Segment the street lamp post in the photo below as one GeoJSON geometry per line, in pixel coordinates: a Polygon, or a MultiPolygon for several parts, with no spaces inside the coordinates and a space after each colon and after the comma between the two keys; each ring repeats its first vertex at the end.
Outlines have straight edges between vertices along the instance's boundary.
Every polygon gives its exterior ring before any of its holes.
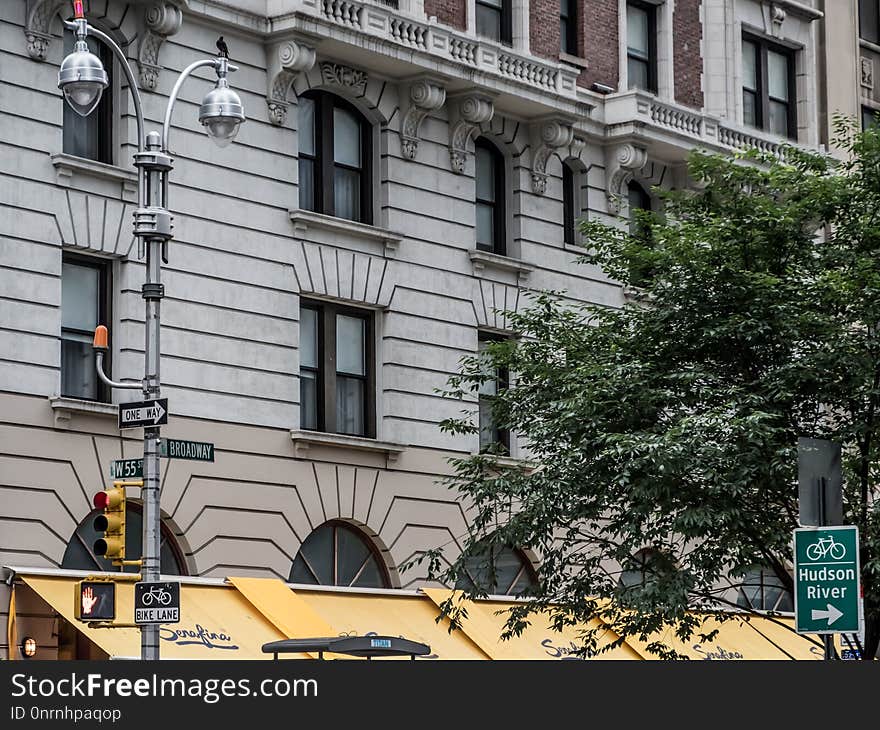
{"type": "MultiPolygon", "coordinates": [[[[196,61],[182,71],[173,88],[166,109],[162,134],[154,131],[144,135],[144,119],[140,96],[132,71],[122,50],[109,36],[90,25],[83,15],[80,4],[75,3],[76,14],[74,19],[63,24],[76,35],[75,49],[61,63],[58,84],[71,108],[84,117],[95,109],[108,82],[108,77],[99,58],[89,51],[86,40],[89,34],[101,40],[112,50],[126,76],[133,101],[137,123],[138,151],[134,156],[138,179],[138,206],[134,213],[134,236],[138,238],[139,256],[146,255],[146,275],[141,294],[145,302],[145,374],[141,383],[111,381],[104,372],[103,360],[107,347],[106,329],[99,326],[95,336],[96,369],[101,380],[114,389],[142,389],[145,401],[160,397],[160,304],[165,292],[161,277],[161,262],[167,259],[167,244],[172,238],[172,216],[168,208],[169,174],[173,166],[173,158],[167,153],[172,110],[183,82],[195,69],[211,66],[217,74],[216,86],[206,95],[200,108],[199,121],[205,126],[209,136],[222,148],[231,142],[245,118],[241,102],[236,92],[229,88],[227,74],[238,69],[224,57],[196,61]]],[[[160,579],[160,427],[144,428],[143,488],[143,539],[141,577],[142,582],[154,582],[160,579]]],[[[141,658],[147,660],[159,660],[159,625],[146,624],[141,626],[141,658]]]]}

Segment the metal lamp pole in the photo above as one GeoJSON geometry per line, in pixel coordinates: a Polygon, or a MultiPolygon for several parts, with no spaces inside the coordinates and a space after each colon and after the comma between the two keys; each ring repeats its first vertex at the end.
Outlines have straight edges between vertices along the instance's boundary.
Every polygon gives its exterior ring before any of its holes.
{"type": "MultiPolygon", "coordinates": [[[[89,52],[85,39],[90,34],[104,42],[113,52],[125,74],[132,97],[137,121],[138,151],[133,157],[138,173],[138,206],[134,213],[134,236],[138,238],[139,257],[146,255],[146,275],[141,294],[145,302],[145,374],[141,383],[111,381],[104,372],[103,361],[107,348],[106,330],[102,337],[96,333],[96,370],[102,381],[112,388],[142,390],[145,401],[160,397],[160,311],[164,290],[161,280],[161,263],[167,260],[167,244],[172,238],[172,216],[168,208],[169,173],[173,167],[173,158],[167,153],[172,110],[183,82],[197,68],[211,66],[219,77],[215,87],[206,95],[200,109],[199,120],[205,125],[209,135],[222,147],[232,141],[245,117],[239,97],[227,84],[227,73],[238,69],[224,57],[196,61],[182,71],[173,88],[166,109],[162,134],[154,131],[144,135],[144,120],[140,96],[132,71],[122,50],[108,35],[90,25],[77,7],[77,17],[72,21],[65,21],[65,26],[77,35],[76,49],[64,59],[59,74],[59,86],[72,107],[84,117],[94,109],[108,80],[99,58],[89,52]]],[[[142,582],[155,582],[160,580],[160,427],[144,428],[143,488],[143,538],[141,576],[142,582]]],[[[157,624],[143,624],[141,628],[141,659],[159,660],[159,633],[157,624]]]]}

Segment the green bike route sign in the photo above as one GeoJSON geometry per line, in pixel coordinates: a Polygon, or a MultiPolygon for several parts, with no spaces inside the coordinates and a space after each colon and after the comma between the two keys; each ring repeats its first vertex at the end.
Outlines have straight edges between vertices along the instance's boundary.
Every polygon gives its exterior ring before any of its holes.
{"type": "Polygon", "coordinates": [[[858,529],[854,526],[798,528],[794,532],[795,613],[797,632],[822,634],[855,633],[859,631],[861,614],[861,600],[858,529]]]}

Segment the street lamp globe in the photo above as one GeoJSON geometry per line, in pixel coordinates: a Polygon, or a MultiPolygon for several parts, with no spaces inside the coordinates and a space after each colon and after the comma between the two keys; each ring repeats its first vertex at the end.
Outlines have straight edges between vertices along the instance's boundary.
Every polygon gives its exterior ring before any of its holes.
{"type": "Polygon", "coordinates": [[[217,80],[216,86],[205,96],[200,108],[199,121],[204,125],[209,136],[220,148],[225,147],[230,144],[237,134],[241,123],[245,120],[243,106],[237,93],[228,87],[228,81],[224,76],[217,80]]]}
{"type": "Polygon", "coordinates": [[[85,40],[81,38],[76,41],[74,51],[67,55],[62,62],[58,77],[58,87],[61,88],[68,103],[75,112],[84,117],[89,115],[98,105],[103,91],[108,85],[108,77],[101,61],[96,55],[90,52],[85,40]]]}

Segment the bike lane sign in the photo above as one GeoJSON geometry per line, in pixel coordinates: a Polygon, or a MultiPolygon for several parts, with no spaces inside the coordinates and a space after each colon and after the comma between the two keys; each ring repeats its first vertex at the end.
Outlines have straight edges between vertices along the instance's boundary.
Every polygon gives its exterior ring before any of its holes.
{"type": "Polygon", "coordinates": [[[801,633],[831,634],[840,633],[854,633],[859,631],[861,614],[861,596],[858,528],[854,526],[798,528],[794,532],[794,559],[796,632],[801,633]]]}
{"type": "Polygon", "coordinates": [[[137,582],[135,586],[135,596],[134,619],[136,624],[157,624],[176,623],[180,621],[180,582],[137,582]]]}

